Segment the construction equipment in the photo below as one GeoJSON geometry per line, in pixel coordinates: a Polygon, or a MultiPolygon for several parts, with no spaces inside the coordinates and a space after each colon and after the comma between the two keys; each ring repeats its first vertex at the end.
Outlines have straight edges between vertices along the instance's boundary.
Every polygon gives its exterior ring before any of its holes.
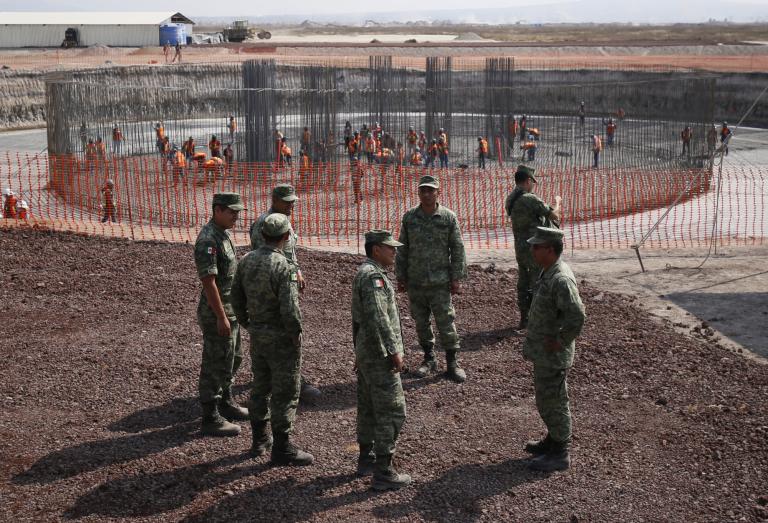
{"type": "Polygon", "coordinates": [[[270,39],[272,35],[269,31],[263,30],[258,31],[255,29],[249,26],[248,20],[235,20],[232,24],[223,30],[223,33],[226,40],[230,42],[242,42],[255,36],[259,39],[270,39]]]}
{"type": "Polygon", "coordinates": [[[77,47],[79,44],[79,36],[77,28],[67,28],[65,31],[65,37],[60,47],[67,49],[68,48],[77,47]]]}

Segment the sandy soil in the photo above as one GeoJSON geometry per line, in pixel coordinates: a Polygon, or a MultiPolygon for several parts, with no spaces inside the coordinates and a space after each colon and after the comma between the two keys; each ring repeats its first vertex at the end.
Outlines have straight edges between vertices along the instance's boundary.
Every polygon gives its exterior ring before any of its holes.
{"type": "MultiPolygon", "coordinates": [[[[0,350],[5,363],[0,372],[0,496],[0,519],[18,521],[71,519],[165,521],[357,521],[377,518],[401,521],[760,521],[768,518],[768,493],[766,489],[768,418],[768,367],[735,354],[711,340],[696,341],[652,320],[638,305],[639,299],[626,298],[581,281],[581,290],[589,316],[570,381],[575,421],[574,463],[570,472],[546,475],[526,471],[521,442],[542,432],[533,403],[529,365],[519,356],[522,340],[509,329],[518,320],[514,304],[515,271],[474,267],[456,303],[469,381],[461,387],[437,378],[404,378],[410,414],[399,446],[398,465],[416,478],[413,488],[380,496],[370,492],[367,481],[355,478],[354,393],[349,330],[349,291],[359,256],[301,252],[309,287],[302,300],[306,326],[305,372],[325,393],[319,406],[299,409],[296,441],[316,454],[316,465],[302,469],[272,468],[247,456],[250,431],[227,441],[200,438],[195,388],[201,342],[193,314],[199,288],[193,273],[191,246],[109,240],[35,231],[2,231],[0,249],[15,255],[0,258],[1,305],[0,350]]],[[[400,299],[409,365],[417,365],[413,325],[400,299]]],[[[236,386],[241,401],[248,381],[247,359],[236,386]]]]}

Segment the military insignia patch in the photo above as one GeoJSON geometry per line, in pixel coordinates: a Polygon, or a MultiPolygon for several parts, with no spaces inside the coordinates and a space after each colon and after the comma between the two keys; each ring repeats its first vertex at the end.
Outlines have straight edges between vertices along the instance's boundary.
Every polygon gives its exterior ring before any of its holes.
{"type": "Polygon", "coordinates": [[[373,280],[373,284],[375,288],[384,288],[384,283],[383,279],[379,278],[377,278],[373,280]]]}
{"type": "Polygon", "coordinates": [[[291,273],[290,278],[291,281],[294,282],[298,281],[298,277],[297,273],[293,272],[295,273],[291,273]]]}

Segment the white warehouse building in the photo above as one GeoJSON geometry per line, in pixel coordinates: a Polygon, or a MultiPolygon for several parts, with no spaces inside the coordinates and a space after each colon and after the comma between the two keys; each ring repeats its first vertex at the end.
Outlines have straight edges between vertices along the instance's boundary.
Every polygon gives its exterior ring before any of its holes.
{"type": "Polygon", "coordinates": [[[183,24],[186,28],[186,34],[190,35],[194,22],[180,13],[175,12],[0,12],[0,48],[45,47],[61,47],[68,29],[76,31],[80,46],[91,46],[97,44],[122,47],[160,46],[160,26],[168,24],[183,24]]]}

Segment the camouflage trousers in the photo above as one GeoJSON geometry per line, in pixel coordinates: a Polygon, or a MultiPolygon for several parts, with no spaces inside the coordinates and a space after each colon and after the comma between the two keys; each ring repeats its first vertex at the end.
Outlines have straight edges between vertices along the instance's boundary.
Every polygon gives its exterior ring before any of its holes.
{"type": "Polygon", "coordinates": [[[253,378],[250,399],[250,420],[270,421],[273,435],[286,435],[291,434],[299,401],[300,383],[301,350],[294,345],[291,338],[282,333],[266,331],[251,332],[250,356],[253,378]]]}
{"type": "Polygon", "coordinates": [[[440,347],[447,351],[458,351],[460,347],[458,334],[454,323],[455,313],[452,303],[449,284],[424,287],[408,286],[408,293],[411,315],[414,321],[420,345],[434,344],[435,339],[430,320],[433,314],[440,339],[440,347]]]}
{"type": "Polygon", "coordinates": [[[521,313],[528,313],[532,302],[533,294],[532,289],[540,270],[533,258],[530,246],[525,240],[520,241],[515,240],[515,255],[518,267],[517,294],[517,301],[518,307],[521,313]]]}
{"type": "Polygon", "coordinates": [[[197,321],[203,333],[203,347],[201,367],[198,386],[200,402],[204,404],[218,401],[222,396],[222,392],[231,388],[235,376],[242,362],[242,352],[240,338],[239,326],[236,320],[230,318],[231,335],[227,337],[219,336],[215,323],[197,321]]]}
{"type": "Polygon", "coordinates": [[[357,440],[361,448],[373,446],[376,456],[391,455],[395,452],[396,442],[406,417],[406,405],[400,375],[392,372],[389,358],[381,358],[374,361],[359,362],[357,370],[357,440]]]}
{"type": "Polygon", "coordinates": [[[538,411],[547,428],[552,439],[558,442],[568,443],[571,439],[572,426],[567,383],[567,369],[550,367],[534,363],[533,376],[534,376],[535,398],[538,411]]]}

